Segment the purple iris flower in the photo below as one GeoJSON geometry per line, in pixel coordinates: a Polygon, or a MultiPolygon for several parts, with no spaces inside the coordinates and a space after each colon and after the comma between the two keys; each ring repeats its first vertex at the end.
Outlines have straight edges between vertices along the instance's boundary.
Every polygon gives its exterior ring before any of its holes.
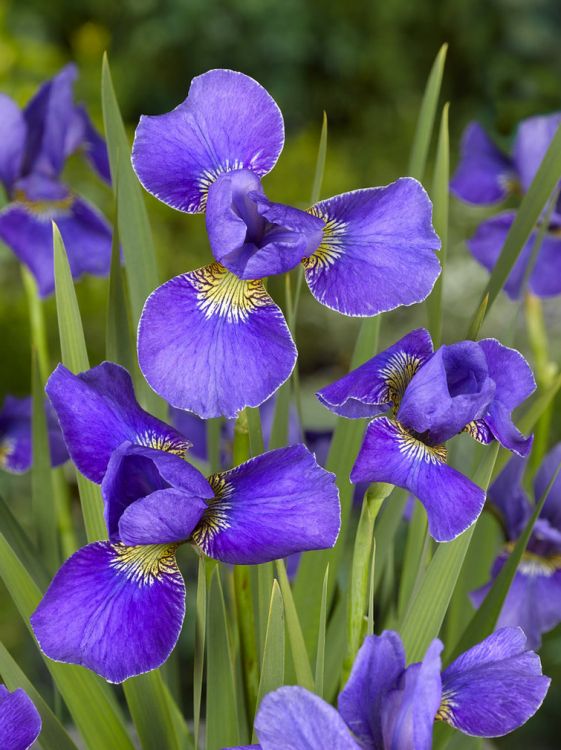
{"type": "Polygon", "coordinates": [[[542,675],[540,657],[527,649],[525,635],[520,628],[503,628],[459,657],[441,673],[441,642],[437,639],[430,645],[422,662],[406,666],[404,649],[398,634],[392,631],[367,637],[359,651],[349,679],[338,699],[338,711],[319,697],[301,687],[283,687],[265,696],[256,715],[255,728],[260,744],[252,747],[267,750],[322,750],[328,746],[337,750],[431,750],[434,720],[444,721],[465,734],[481,737],[503,736],[523,725],[539,708],[549,688],[550,679],[542,675]]]}
{"type": "Polygon", "coordinates": [[[188,213],[206,212],[206,224],[214,263],[168,281],[148,298],[139,326],[139,363],[149,384],[173,406],[195,412],[201,417],[234,416],[244,407],[261,405],[289,376],[296,361],[296,348],[281,312],[266,292],[262,278],[289,271],[302,262],[311,292],[322,303],[345,314],[367,316],[426,299],[441,269],[435,254],[440,244],[431,222],[431,204],[420,183],[406,177],[386,187],[351,192],[316,204],[306,212],[268,200],[260,181],[274,166],[285,142],[282,113],[270,95],[253,78],[228,70],[212,70],[192,80],[187,99],[167,115],[140,118],[133,148],[133,165],[144,187],[167,205],[188,213]]]}
{"type": "Polygon", "coordinates": [[[77,71],[75,65],[68,65],[43,85],[22,111],[9,96],[0,94],[0,178],[10,202],[0,213],[0,237],[30,270],[36,279],[41,296],[48,296],[54,289],[52,234],[52,220],[57,223],[65,244],[73,277],[78,278],[84,274],[105,275],[109,272],[111,252],[111,229],[104,217],[89,202],[73,193],[60,179],[67,157],[79,149],[83,151],[97,173],[106,181],[110,180],[108,157],[104,141],[94,128],[84,108],[73,102],[73,86],[77,71]]]}
{"type": "Polygon", "coordinates": [[[26,750],[31,747],[40,734],[42,727],[41,717],[35,706],[24,690],[20,688],[10,693],[4,685],[0,685],[0,747],[4,750],[26,750]]]}
{"type": "Polygon", "coordinates": [[[464,430],[484,445],[495,439],[504,447],[520,455],[528,455],[532,440],[521,435],[512,422],[511,414],[536,388],[531,370],[521,354],[502,345],[494,339],[461,342],[440,347],[435,353],[428,330],[416,329],[357,369],[317,393],[318,399],[329,409],[347,418],[377,417],[370,422],[351,474],[351,482],[387,482],[407,489],[422,502],[427,512],[430,534],[438,541],[450,541],[464,531],[477,519],[485,501],[485,493],[468,478],[446,464],[446,441],[464,430]],[[388,416],[376,416],[385,411],[388,416]]]}
{"type": "MultiPolygon", "coordinates": [[[[475,205],[486,205],[498,203],[512,193],[523,193],[527,191],[561,122],[561,113],[545,116],[537,116],[523,120],[518,126],[511,155],[503,153],[492,141],[478,123],[472,123],[467,127],[462,140],[460,162],[450,184],[451,190],[459,199],[475,205]]],[[[558,199],[552,214],[532,271],[528,281],[530,290],[539,297],[549,297],[561,294],[561,199],[558,199]]],[[[515,211],[508,210],[486,220],[478,227],[474,235],[467,243],[471,252],[478,262],[490,271],[495,265],[515,217],[515,211]]],[[[520,296],[537,234],[537,227],[532,232],[510,274],[505,285],[505,291],[513,300],[520,296]]]]}
{"type": "MultiPolygon", "coordinates": [[[[527,547],[507,595],[498,622],[499,626],[516,625],[522,627],[527,635],[530,648],[540,647],[542,634],[548,632],[561,622],[561,477],[558,476],[551,489],[547,500],[535,525],[527,547]]],[[[489,498],[495,509],[500,513],[507,539],[504,550],[497,558],[492,568],[490,582],[471,594],[475,607],[481,604],[532,514],[532,505],[521,484],[526,463],[524,459],[513,457],[489,489],[489,498]]],[[[561,444],[557,444],[544,459],[534,481],[534,490],[536,501],[542,496],[561,461],[561,444]]]]}
{"type": "MultiPolygon", "coordinates": [[[[0,467],[12,473],[22,473],[27,471],[32,464],[32,397],[19,398],[11,396],[7,396],[0,411],[0,467]]],[[[52,466],[57,466],[63,463],[69,458],[57,418],[48,400],[45,404],[48,434],[52,466]]]]}
{"type": "Polygon", "coordinates": [[[85,665],[113,683],[158,667],[167,659],[179,636],[185,613],[185,586],[175,558],[177,547],[189,542],[210,557],[232,564],[258,564],[301,551],[334,546],[339,530],[340,508],[334,475],[319,467],[312,454],[301,444],[265,453],[231,470],[212,475],[208,479],[184,459],[189,444],[179,432],[142,410],[136,401],[129,374],[119,366],[108,362],[75,376],[60,364],[47,382],[47,392],[56,411],[70,455],[81,473],[101,485],[109,540],[92,543],[77,551],[59,570],[30,621],[43,652],[54,660],[85,665]]]}

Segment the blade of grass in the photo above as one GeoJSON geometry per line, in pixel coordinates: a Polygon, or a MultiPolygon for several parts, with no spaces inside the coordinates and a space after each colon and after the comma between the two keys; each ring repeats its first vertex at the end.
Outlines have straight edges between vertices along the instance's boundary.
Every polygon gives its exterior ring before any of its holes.
{"type": "Polygon", "coordinates": [[[394,538],[405,511],[408,495],[407,491],[396,488],[384,505],[376,526],[376,533],[377,547],[375,567],[375,587],[377,590],[381,583],[390,555],[394,538]]]}
{"type": "Polygon", "coordinates": [[[426,512],[420,502],[415,502],[412,518],[409,523],[407,536],[403,559],[402,571],[399,585],[398,616],[402,618],[409,602],[423,561],[423,552],[428,525],[426,512]]]}
{"type": "Polygon", "coordinates": [[[240,635],[242,670],[244,684],[247,714],[251,726],[257,703],[257,697],[259,686],[259,673],[255,618],[249,566],[245,565],[236,565],[233,570],[237,617],[240,635]]]}
{"type": "Polygon", "coordinates": [[[438,53],[433,64],[425,89],[417,123],[409,161],[408,174],[422,182],[425,172],[428,152],[432,136],[442,81],[448,46],[447,44],[443,44],[438,53]]]}
{"type": "Polygon", "coordinates": [[[295,603],[283,560],[277,560],[275,564],[278,579],[283,599],[289,641],[296,678],[299,685],[313,691],[314,687],[314,680],[310,664],[309,656],[295,603]]]}
{"type": "Polygon", "coordinates": [[[209,594],[207,626],[207,688],[206,711],[206,737],[205,750],[221,750],[226,747],[240,744],[240,737],[233,665],[223,593],[218,568],[211,575],[209,594]]]}
{"type": "MultiPolygon", "coordinates": [[[[285,625],[283,599],[277,581],[273,581],[270,602],[269,611],[258,692],[257,697],[257,708],[259,706],[263,697],[284,684],[285,646],[285,625]]],[[[255,735],[253,735],[253,741],[255,741],[255,735]]]]}
{"type": "Polygon", "coordinates": [[[323,582],[320,615],[315,671],[315,693],[321,697],[323,697],[325,664],[325,652],[327,619],[327,595],[329,575],[329,564],[326,568],[323,582]]]}
{"type": "Polygon", "coordinates": [[[433,180],[432,198],[433,206],[433,225],[441,241],[441,249],[439,254],[442,271],[427,301],[427,307],[429,326],[435,349],[439,347],[442,339],[442,303],[443,283],[447,254],[448,232],[449,192],[449,143],[448,122],[449,104],[447,103],[443,106],[433,180]]]}
{"type": "MultiPolygon", "coordinates": [[[[467,552],[474,530],[474,525],[453,541],[439,545],[422,581],[412,599],[399,629],[409,662],[420,661],[432,639],[438,635],[467,552]]],[[[474,482],[485,489],[488,487],[498,452],[498,444],[488,448],[473,477],[474,482]]]]}
{"type": "Polygon", "coordinates": [[[163,747],[170,750],[180,750],[170,708],[170,702],[171,696],[166,693],[160,672],[155,670],[128,680],[124,683],[123,688],[130,712],[144,750],[159,750],[163,747]]]}
{"type": "Polygon", "coordinates": [[[113,234],[111,265],[108,296],[106,324],[106,356],[107,360],[118,363],[127,369],[133,376],[137,372],[137,367],[131,328],[125,290],[123,282],[123,271],[121,265],[118,229],[115,227],[113,234]]]}
{"type": "Polygon", "coordinates": [[[195,638],[194,651],[193,684],[194,728],[194,744],[197,750],[200,745],[200,725],[201,703],[204,669],[206,622],[207,596],[205,558],[201,555],[198,561],[195,638]]]}
{"type": "Polygon", "coordinates": [[[7,542],[39,588],[43,590],[47,587],[50,579],[50,575],[33,551],[33,545],[27,534],[13,514],[11,510],[2,497],[0,497],[0,528],[5,537],[7,542]]]}
{"type": "Polygon", "coordinates": [[[257,585],[258,597],[257,608],[259,652],[261,660],[263,657],[264,646],[265,644],[266,632],[269,616],[269,593],[272,587],[274,578],[273,567],[273,563],[269,562],[257,566],[257,585]]]}
{"type": "Polygon", "coordinates": [[[43,750],[77,750],[77,747],[59,720],[27,677],[2,643],[0,641],[0,675],[7,688],[12,692],[21,687],[28,695],[41,715],[42,723],[42,728],[40,736],[40,743],[43,750]]]}

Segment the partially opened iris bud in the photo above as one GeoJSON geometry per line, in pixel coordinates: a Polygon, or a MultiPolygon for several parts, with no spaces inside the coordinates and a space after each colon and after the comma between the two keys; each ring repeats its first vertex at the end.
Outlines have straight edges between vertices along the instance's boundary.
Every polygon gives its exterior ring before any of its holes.
{"type": "Polygon", "coordinates": [[[113,683],[158,667],[167,659],[179,636],[185,612],[185,586],[174,555],[180,545],[189,543],[213,558],[233,564],[258,564],[306,550],[330,547],[336,542],[340,523],[340,507],[334,475],[323,470],[303,444],[267,452],[231,470],[205,478],[196,468],[184,460],[188,444],[180,433],[141,409],[136,401],[128,372],[113,363],[105,363],[76,377],[60,365],[48,381],[47,391],[57,412],[70,455],[85,476],[101,483],[109,540],[91,543],[74,554],[60,569],[30,621],[41,648],[51,659],[85,665],[113,683]]]}

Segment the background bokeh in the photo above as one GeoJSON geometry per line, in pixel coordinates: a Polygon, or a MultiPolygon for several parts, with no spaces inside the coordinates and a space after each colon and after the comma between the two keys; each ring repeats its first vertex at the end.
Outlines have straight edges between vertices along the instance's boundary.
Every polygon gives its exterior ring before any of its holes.
{"type": "MultiPolygon", "coordinates": [[[[81,68],[76,97],[85,102],[101,128],[100,73],[102,52],[108,50],[119,101],[131,135],[140,113],[164,113],[185,98],[191,77],[212,67],[231,67],[254,76],[273,94],[285,116],[288,142],[276,168],[264,182],[270,198],[305,206],[311,188],[323,109],[329,118],[329,143],[323,195],[384,183],[405,174],[412,136],[427,73],[442,42],[450,43],[442,98],[449,101],[453,165],[461,132],[468,120],[479,119],[507,146],[513,128],[521,117],[561,109],[561,2],[555,0],[405,0],[161,0],[5,0],[0,6],[0,89],[24,104],[39,84],[71,59],[81,68]]],[[[307,418],[317,428],[331,418],[310,397],[315,385],[339,374],[347,366],[357,323],[320,308],[306,292],[298,331],[307,418]]],[[[29,342],[26,304],[17,263],[7,248],[0,247],[0,395],[29,393],[29,342]]],[[[444,289],[446,340],[461,337],[487,278],[462,243],[485,213],[452,202],[449,259],[444,289]]],[[[209,256],[202,217],[187,217],[147,197],[157,249],[162,280],[206,262],[209,256]]],[[[106,285],[103,280],[87,279],[79,283],[79,296],[93,363],[103,357],[106,285]]],[[[542,712],[517,737],[500,742],[503,747],[558,748],[557,729],[561,692],[554,687],[542,712]]],[[[523,320],[509,301],[500,299],[486,325],[486,331],[526,350],[523,320]]],[[[75,159],[67,167],[67,180],[112,216],[111,193],[75,159]]],[[[425,323],[424,309],[420,306],[387,315],[383,325],[383,344],[395,340],[405,328],[425,323]]],[[[561,676],[561,643],[555,634],[547,639],[543,651],[549,673],[561,676]]],[[[549,329],[558,355],[561,338],[561,311],[557,300],[544,304],[549,329]]],[[[16,621],[2,616],[7,641],[17,642],[16,621]]],[[[47,303],[54,352],[57,346],[53,300],[47,303]]],[[[561,438],[558,418],[555,433],[561,438]]]]}

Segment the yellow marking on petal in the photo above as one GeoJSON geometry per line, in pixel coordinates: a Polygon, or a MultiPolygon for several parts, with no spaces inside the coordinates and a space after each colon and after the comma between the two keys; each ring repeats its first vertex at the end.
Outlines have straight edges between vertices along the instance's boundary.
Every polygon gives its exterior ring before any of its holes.
{"type": "Polygon", "coordinates": [[[15,440],[7,438],[0,443],[0,466],[5,467],[9,458],[13,453],[15,449],[15,440]]]}
{"type": "Polygon", "coordinates": [[[180,545],[174,544],[164,544],[129,546],[119,543],[113,544],[114,556],[111,566],[125,575],[128,580],[137,584],[150,586],[166,575],[179,574],[175,556],[176,549],[180,545]]]}
{"type": "Polygon", "coordinates": [[[462,431],[467,433],[478,442],[483,444],[487,444],[492,441],[494,437],[488,427],[483,420],[480,419],[474,420],[464,427],[462,431]]]}
{"type": "Polygon", "coordinates": [[[333,265],[344,253],[344,238],[346,233],[347,225],[345,222],[330,218],[328,214],[324,212],[317,206],[312,206],[307,212],[321,219],[324,223],[322,239],[320,245],[312,255],[302,260],[302,263],[306,271],[312,272],[326,269],[333,265]]]}
{"type": "MultiPolygon", "coordinates": [[[[548,556],[542,556],[529,551],[525,551],[517,568],[518,572],[528,576],[541,576],[550,577],[561,568],[561,555],[557,554],[548,556]]],[[[505,551],[510,555],[514,549],[516,542],[509,542],[505,547],[505,551]]]]}
{"type": "Polygon", "coordinates": [[[380,375],[387,385],[388,391],[388,400],[393,402],[395,408],[397,408],[406,389],[416,372],[422,364],[422,358],[403,351],[399,351],[392,355],[385,366],[380,371],[380,375]]]}
{"type": "Polygon", "coordinates": [[[230,525],[228,518],[228,512],[232,507],[229,499],[233,493],[234,489],[233,485],[229,483],[222,474],[214,474],[209,477],[208,481],[215,493],[215,497],[210,501],[209,505],[197,527],[193,533],[192,540],[206,553],[208,553],[209,545],[213,538],[221,531],[228,529],[230,525]]]}
{"type": "Polygon", "coordinates": [[[27,211],[31,215],[43,221],[49,221],[61,215],[61,213],[68,213],[74,202],[74,196],[70,193],[66,198],[51,200],[40,200],[36,201],[28,199],[23,190],[17,190],[14,197],[14,201],[27,211]]]}
{"type": "Polygon", "coordinates": [[[189,441],[166,435],[162,435],[155,432],[146,431],[137,435],[138,444],[142,446],[174,454],[184,458],[191,444],[189,441]]]}
{"type": "Polygon", "coordinates": [[[435,716],[435,720],[440,721],[444,721],[450,724],[453,724],[454,714],[453,710],[456,706],[452,699],[452,693],[443,694],[440,706],[435,716]]]}
{"type": "Polygon", "coordinates": [[[402,425],[398,422],[395,422],[398,432],[398,443],[400,452],[409,458],[415,461],[424,461],[425,463],[438,464],[445,463],[447,459],[447,450],[445,445],[430,446],[426,444],[412,434],[402,425]]]}
{"type": "Polygon", "coordinates": [[[189,281],[197,292],[197,306],[207,319],[218,316],[234,323],[246,322],[252,312],[256,309],[271,304],[271,300],[261,280],[244,280],[240,279],[218,263],[212,263],[189,274],[189,281]]]}

